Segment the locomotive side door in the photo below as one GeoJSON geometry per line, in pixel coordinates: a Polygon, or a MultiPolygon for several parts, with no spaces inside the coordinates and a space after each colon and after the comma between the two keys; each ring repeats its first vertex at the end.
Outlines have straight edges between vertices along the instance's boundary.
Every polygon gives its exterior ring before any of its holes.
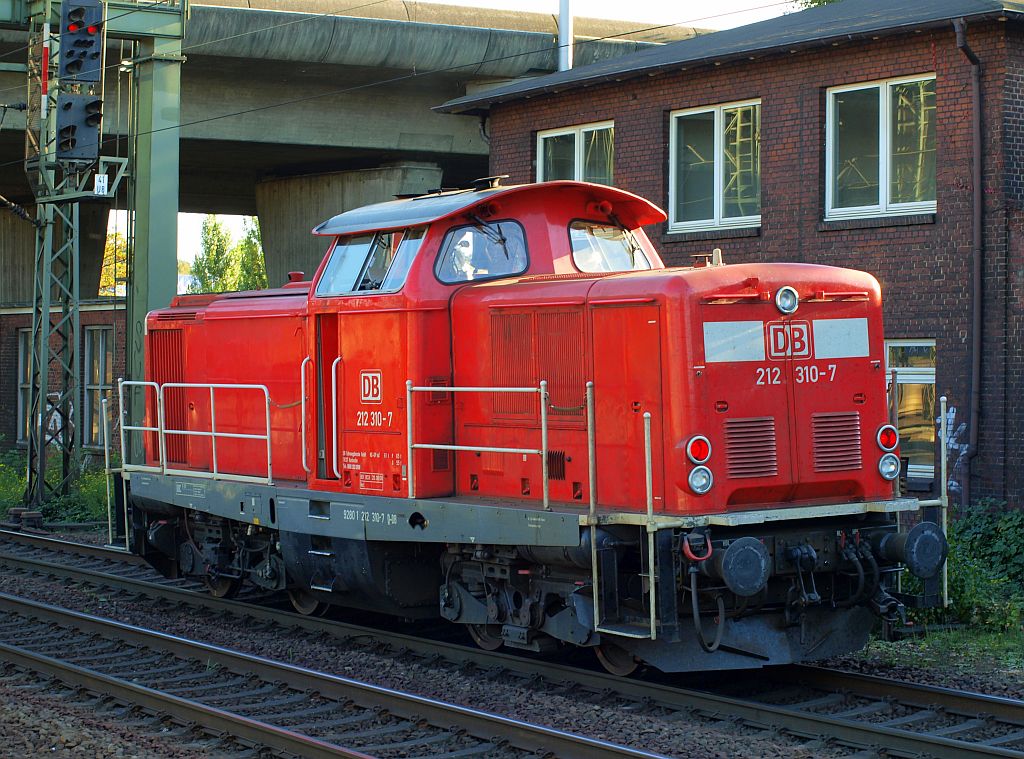
{"type": "Polygon", "coordinates": [[[316,463],[315,474],[318,479],[333,480],[339,479],[340,465],[338,458],[343,447],[343,427],[338,420],[339,406],[344,373],[337,314],[318,314],[316,318],[315,345],[316,387],[316,463]]]}
{"type": "Polygon", "coordinates": [[[654,507],[656,511],[664,509],[663,468],[661,326],[660,308],[656,305],[591,305],[594,346],[600,346],[594,353],[594,370],[598,485],[597,500],[601,506],[621,506],[639,510],[646,506],[644,412],[651,412],[651,428],[654,507]]]}

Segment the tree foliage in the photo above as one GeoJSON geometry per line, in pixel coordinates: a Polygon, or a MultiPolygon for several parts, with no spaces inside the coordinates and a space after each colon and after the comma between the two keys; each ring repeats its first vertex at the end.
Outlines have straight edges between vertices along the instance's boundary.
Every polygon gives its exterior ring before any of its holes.
{"type": "Polygon", "coordinates": [[[228,229],[213,215],[207,215],[202,225],[202,249],[192,264],[190,272],[193,278],[189,288],[189,293],[208,293],[232,291],[265,289],[268,285],[259,224],[257,217],[243,222],[244,236],[238,243],[234,245],[228,229]]]}
{"type": "Polygon", "coordinates": [[[255,290],[268,288],[268,284],[258,216],[251,219],[243,222],[244,230],[244,235],[241,241],[232,249],[231,254],[233,261],[233,290],[255,290]]]}
{"type": "Polygon", "coordinates": [[[231,283],[228,279],[231,267],[231,235],[215,215],[210,214],[203,220],[201,236],[201,250],[194,260],[191,273],[194,278],[189,287],[189,293],[199,293],[223,292],[231,289],[231,283]]]}
{"type": "Polygon", "coordinates": [[[127,281],[128,271],[128,249],[126,237],[118,232],[107,232],[100,277],[99,290],[98,294],[102,297],[112,297],[118,295],[118,284],[122,285],[121,294],[125,293],[123,284],[127,281]]]}

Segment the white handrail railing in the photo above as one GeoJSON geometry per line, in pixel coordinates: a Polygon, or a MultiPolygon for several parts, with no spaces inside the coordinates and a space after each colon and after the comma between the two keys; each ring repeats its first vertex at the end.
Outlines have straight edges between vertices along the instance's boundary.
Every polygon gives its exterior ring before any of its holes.
{"type": "Polygon", "coordinates": [[[546,380],[540,381],[539,387],[466,387],[444,386],[414,386],[411,379],[406,381],[408,485],[409,498],[413,498],[415,490],[414,450],[421,449],[479,452],[508,453],[527,455],[540,455],[542,463],[542,502],[545,510],[550,510],[549,497],[547,408],[548,397],[546,380]],[[502,393],[535,393],[540,395],[541,445],[540,449],[453,445],[447,444],[433,444],[413,443],[413,407],[412,398],[414,392],[453,392],[502,393]]]}
{"type": "Polygon", "coordinates": [[[224,383],[165,383],[159,386],[159,407],[160,413],[159,432],[164,463],[163,474],[176,474],[215,479],[268,484],[273,484],[272,467],[270,400],[269,389],[264,385],[224,383]],[[250,390],[263,392],[264,399],[266,430],[265,434],[232,433],[216,430],[215,390],[250,390]],[[165,404],[165,392],[168,388],[197,389],[208,389],[210,394],[210,406],[211,426],[210,431],[205,431],[167,428],[164,416],[165,404]],[[236,439],[264,440],[266,444],[267,460],[267,477],[218,472],[217,451],[216,443],[218,437],[236,439]],[[167,466],[166,451],[166,435],[177,435],[199,437],[207,437],[211,438],[212,471],[208,472],[194,469],[173,469],[167,466]]]}
{"type": "Polygon", "coordinates": [[[159,437],[162,417],[161,408],[161,395],[159,386],[156,382],[134,381],[119,379],[118,383],[119,403],[119,408],[122,418],[122,422],[120,426],[120,434],[122,462],[122,469],[127,472],[134,471],[163,473],[165,460],[162,442],[162,437],[159,437]],[[145,388],[149,387],[153,388],[157,405],[157,427],[126,424],[126,407],[124,395],[124,388],[131,386],[145,388]],[[129,463],[130,449],[126,444],[126,434],[134,431],[157,433],[161,442],[158,451],[156,466],[129,463]]]}
{"type": "Polygon", "coordinates": [[[301,407],[300,411],[301,457],[302,465],[304,470],[308,475],[313,472],[308,465],[307,454],[306,415],[306,365],[312,362],[311,357],[306,356],[300,364],[300,395],[301,407]]]}

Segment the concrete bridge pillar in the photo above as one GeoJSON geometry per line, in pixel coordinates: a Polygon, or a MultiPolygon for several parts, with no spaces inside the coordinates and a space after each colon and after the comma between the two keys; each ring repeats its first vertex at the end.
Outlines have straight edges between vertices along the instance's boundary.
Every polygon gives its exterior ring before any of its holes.
{"type": "Polygon", "coordinates": [[[287,272],[297,270],[305,272],[307,278],[311,277],[321,262],[328,244],[328,239],[311,235],[312,228],[338,213],[368,204],[390,200],[396,195],[420,194],[441,186],[442,169],[434,163],[405,162],[376,168],[307,176],[265,180],[256,185],[256,201],[261,227],[268,279],[271,288],[287,282],[287,272]]]}
{"type": "MultiPolygon", "coordinates": [[[[3,275],[0,279],[0,304],[32,304],[34,283],[36,231],[34,226],[11,213],[2,212],[0,216],[0,271],[3,275]]],[[[101,203],[81,203],[79,213],[79,297],[83,300],[96,299],[98,293],[105,243],[108,212],[108,205],[101,203]]],[[[28,211],[35,219],[35,209],[31,206],[28,211]]]]}
{"type": "MultiPolygon", "coordinates": [[[[9,305],[16,304],[23,305],[32,301],[33,289],[35,241],[35,226],[6,211],[0,211],[0,272],[4,272],[0,279],[0,304],[9,305]]],[[[35,218],[35,207],[30,207],[26,209],[32,218],[35,218]]]]}

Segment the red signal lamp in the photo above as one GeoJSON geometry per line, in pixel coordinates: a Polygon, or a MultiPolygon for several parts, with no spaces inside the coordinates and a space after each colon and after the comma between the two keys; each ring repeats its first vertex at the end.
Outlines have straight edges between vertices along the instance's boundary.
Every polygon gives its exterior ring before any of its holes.
{"type": "Polygon", "coordinates": [[[68,25],[67,31],[71,33],[76,33],[82,29],[82,24],[75,22],[68,25]]]}
{"type": "Polygon", "coordinates": [[[90,25],[86,28],[87,34],[95,34],[99,32],[101,26],[93,24],[95,25],[90,25]]]}

